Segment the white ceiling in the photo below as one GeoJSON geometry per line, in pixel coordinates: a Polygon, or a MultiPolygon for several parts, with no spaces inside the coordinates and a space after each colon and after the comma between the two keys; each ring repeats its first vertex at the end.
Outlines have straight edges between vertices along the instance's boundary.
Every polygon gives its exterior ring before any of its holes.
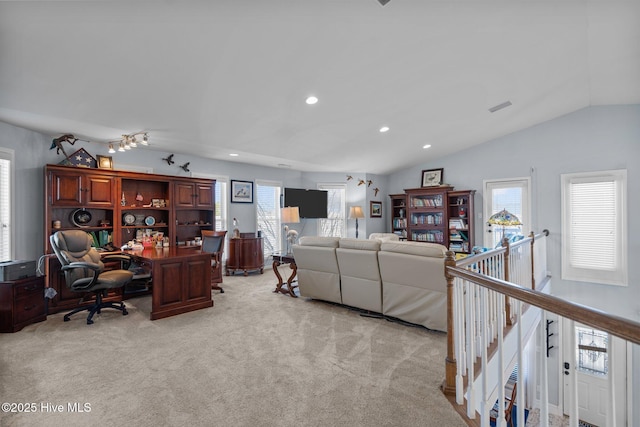
{"type": "Polygon", "coordinates": [[[149,130],[152,149],[276,167],[284,163],[295,170],[363,172],[385,174],[430,160],[591,105],[640,103],[640,1],[593,0],[511,0],[507,1],[391,0],[384,8],[375,0],[220,0],[212,1],[15,1],[0,1],[0,120],[57,137],[66,132],[98,143],[115,139],[124,133],[149,130]],[[509,99],[513,106],[492,114],[488,109],[509,99]],[[304,99],[312,93],[321,100],[314,106],[305,105],[304,99]],[[377,132],[383,124],[392,128],[386,133],[377,132]]]}

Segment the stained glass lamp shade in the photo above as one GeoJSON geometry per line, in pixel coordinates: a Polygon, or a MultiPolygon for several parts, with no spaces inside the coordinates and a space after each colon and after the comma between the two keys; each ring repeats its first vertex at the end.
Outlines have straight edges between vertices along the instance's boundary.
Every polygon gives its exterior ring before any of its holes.
{"type": "Polygon", "coordinates": [[[509,226],[513,226],[522,225],[521,221],[519,220],[517,216],[509,212],[505,209],[504,209],[494,214],[489,218],[488,223],[494,225],[498,225],[502,226],[502,234],[501,241],[504,239],[505,227],[509,226]]]}

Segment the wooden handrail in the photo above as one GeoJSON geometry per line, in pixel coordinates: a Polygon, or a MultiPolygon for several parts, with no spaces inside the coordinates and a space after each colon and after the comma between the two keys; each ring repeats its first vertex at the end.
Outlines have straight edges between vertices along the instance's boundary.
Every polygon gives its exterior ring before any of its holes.
{"type": "Polygon", "coordinates": [[[488,277],[462,268],[446,265],[445,269],[446,275],[453,277],[459,277],[521,301],[595,328],[606,332],[636,344],[640,344],[640,323],[604,312],[593,308],[561,299],[557,297],[509,283],[505,281],[488,277]]]}

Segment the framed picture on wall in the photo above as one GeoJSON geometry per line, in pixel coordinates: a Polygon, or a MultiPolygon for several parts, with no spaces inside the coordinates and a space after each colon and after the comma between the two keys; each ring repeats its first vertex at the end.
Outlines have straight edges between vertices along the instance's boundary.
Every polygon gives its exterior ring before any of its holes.
{"type": "Polygon", "coordinates": [[[97,164],[98,168],[105,169],[113,169],[113,161],[111,156],[107,156],[97,155],[97,164]]]}
{"type": "Polygon", "coordinates": [[[438,169],[422,170],[422,187],[440,186],[443,182],[443,168],[438,169]]]}
{"type": "Polygon", "coordinates": [[[382,203],[378,201],[371,201],[370,204],[370,216],[371,218],[382,217],[382,203]]]}
{"type": "Polygon", "coordinates": [[[231,180],[231,203],[253,203],[253,182],[249,181],[231,180]]]}

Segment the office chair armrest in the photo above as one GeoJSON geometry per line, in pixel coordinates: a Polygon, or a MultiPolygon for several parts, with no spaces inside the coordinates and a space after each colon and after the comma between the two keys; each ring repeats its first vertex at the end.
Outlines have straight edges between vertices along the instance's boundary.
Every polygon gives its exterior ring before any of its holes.
{"type": "Polygon", "coordinates": [[[111,254],[101,257],[101,259],[104,262],[120,261],[123,269],[128,269],[131,264],[133,260],[133,259],[130,255],[126,254],[111,254]]]}
{"type": "Polygon", "coordinates": [[[99,272],[101,269],[99,265],[94,263],[86,262],[72,262],[68,264],[63,266],[62,266],[61,270],[64,271],[76,268],[86,268],[99,272]]]}

